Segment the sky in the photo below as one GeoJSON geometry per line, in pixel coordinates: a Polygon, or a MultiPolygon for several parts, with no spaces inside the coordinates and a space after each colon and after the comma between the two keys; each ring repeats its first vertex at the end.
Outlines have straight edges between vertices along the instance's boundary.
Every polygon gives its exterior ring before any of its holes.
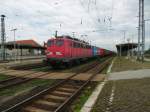
{"type": "MultiPolygon", "coordinates": [[[[13,32],[9,30],[17,27],[16,36],[16,40],[33,39],[41,44],[51,38],[53,38],[56,30],[58,31],[58,35],[68,35],[72,36],[74,31],[75,38],[83,39],[89,42],[93,45],[104,48],[112,50],[116,50],[115,45],[125,41],[127,42],[127,39],[130,38],[130,41],[137,42],[137,36],[138,16],[138,0],[29,0],[0,0],[0,14],[5,14],[6,16],[5,20],[6,24],[6,33],[7,41],[13,41],[13,32]],[[124,37],[124,31],[125,33],[125,40],[124,37]]],[[[150,45],[150,21],[146,21],[146,50],[150,45]]],[[[145,0],[145,19],[150,19],[150,0],[145,0]]]]}

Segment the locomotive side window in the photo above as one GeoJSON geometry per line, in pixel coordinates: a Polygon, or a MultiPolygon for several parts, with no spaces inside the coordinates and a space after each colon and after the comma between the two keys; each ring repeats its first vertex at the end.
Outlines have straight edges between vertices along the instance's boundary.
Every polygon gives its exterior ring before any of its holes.
{"type": "Polygon", "coordinates": [[[75,41],[73,44],[74,49],[75,48],[77,48],[77,43],[75,41]]]}
{"type": "Polygon", "coordinates": [[[72,42],[70,43],[70,47],[73,47],[72,42]]]}
{"type": "Polygon", "coordinates": [[[48,48],[49,47],[53,45],[54,45],[54,41],[53,40],[49,40],[47,43],[48,48]]]}
{"type": "Polygon", "coordinates": [[[64,42],[63,40],[56,40],[56,46],[61,46],[65,43],[64,42]]]}

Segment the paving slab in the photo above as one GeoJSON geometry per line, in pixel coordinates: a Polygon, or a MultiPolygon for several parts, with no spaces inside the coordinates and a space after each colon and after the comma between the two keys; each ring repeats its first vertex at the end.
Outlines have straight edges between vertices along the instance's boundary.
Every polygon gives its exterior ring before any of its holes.
{"type": "Polygon", "coordinates": [[[102,89],[106,82],[105,80],[104,82],[100,83],[96,88],[88,99],[86,103],[84,105],[81,110],[81,112],[91,112],[92,109],[94,105],[95,104],[98,97],[102,89]]]}
{"type": "Polygon", "coordinates": [[[110,73],[108,79],[109,80],[115,80],[130,79],[136,79],[150,77],[150,69],[142,69],[138,70],[132,70],[128,71],[118,72],[110,73]]]}

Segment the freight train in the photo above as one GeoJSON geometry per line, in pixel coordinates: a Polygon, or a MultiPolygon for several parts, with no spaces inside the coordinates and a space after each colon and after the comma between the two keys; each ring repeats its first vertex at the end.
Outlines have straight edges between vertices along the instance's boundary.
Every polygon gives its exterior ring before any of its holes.
{"type": "Polygon", "coordinates": [[[62,64],[66,66],[70,66],[72,63],[76,63],[91,58],[99,56],[105,56],[112,55],[112,51],[107,50],[105,49],[90,45],[89,43],[82,40],[76,39],[78,38],[73,38],[69,36],[58,36],[58,37],[50,39],[47,41],[46,54],[46,62],[52,66],[55,67],[62,64]]]}

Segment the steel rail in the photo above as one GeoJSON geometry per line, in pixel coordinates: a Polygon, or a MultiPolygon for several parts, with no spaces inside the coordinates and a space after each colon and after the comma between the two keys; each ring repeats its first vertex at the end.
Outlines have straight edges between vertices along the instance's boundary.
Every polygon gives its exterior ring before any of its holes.
{"type": "Polygon", "coordinates": [[[100,72],[108,65],[111,59],[110,59],[106,61],[105,61],[101,67],[100,69],[99,67],[99,70],[91,76],[88,78],[88,79],[76,92],[70,97],[61,105],[53,112],[64,112],[64,111],[68,106],[75,98],[76,97],[78,96],[85,86],[87,86],[90,81],[100,72]]]}
{"type": "MultiPolygon", "coordinates": [[[[19,79],[20,77],[20,79],[30,75],[32,75],[40,72],[38,71],[32,71],[29,73],[23,73],[23,75],[19,76],[9,76],[7,79],[3,80],[0,81],[0,85],[3,85],[3,83],[13,81],[11,80],[19,79]]],[[[16,75],[21,74],[19,73],[15,73],[17,74],[13,74],[16,75]]],[[[13,71],[16,72],[18,71],[13,71]]],[[[23,72],[22,70],[21,72],[23,72]]],[[[25,72],[26,72],[26,71],[25,70],[25,72]]]]}
{"type": "Polygon", "coordinates": [[[42,63],[36,63],[38,64],[25,65],[20,66],[18,67],[19,66],[11,67],[11,69],[16,70],[27,70],[39,68],[42,66],[43,67],[46,65],[42,63]]]}
{"type": "MultiPolygon", "coordinates": [[[[29,76],[29,75],[32,75],[38,73],[38,72],[35,72],[35,73],[30,73],[30,74],[27,74],[23,76],[24,78],[18,77],[18,78],[16,77],[16,78],[12,78],[12,79],[8,80],[6,82],[8,82],[11,81],[11,82],[8,84],[7,85],[4,85],[4,84],[0,83],[0,90],[6,89],[10,87],[12,87],[22,83],[21,84],[35,79],[53,73],[53,72],[47,72],[42,74],[31,78],[26,78],[24,76],[29,76]],[[12,80],[15,80],[12,82],[12,80]],[[20,80],[19,82],[18,80],[20,80]],[[13,83],[14,82],[14,83],[13,83]]],[[[5,83],[5,82],[2,82],[5,83]]]]}

